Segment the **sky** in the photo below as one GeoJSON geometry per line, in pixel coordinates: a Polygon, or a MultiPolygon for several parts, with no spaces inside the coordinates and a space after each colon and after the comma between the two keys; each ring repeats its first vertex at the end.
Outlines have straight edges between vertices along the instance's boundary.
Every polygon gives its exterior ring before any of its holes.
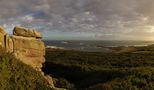
{"type": "Polygon", "coordinates": [[[154,40],[154,1],[152,0],[0,0],[0,25],[5,27],[7,31],[10,35],[12,31],[14,26],[22,26],[36,29],[42,33],[44,37],[44,39],[57,40],[154,40]]]}

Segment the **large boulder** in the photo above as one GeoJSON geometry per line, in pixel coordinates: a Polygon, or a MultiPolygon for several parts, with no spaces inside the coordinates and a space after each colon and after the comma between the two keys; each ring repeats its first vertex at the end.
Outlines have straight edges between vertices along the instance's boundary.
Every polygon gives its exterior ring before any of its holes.
{"type": "Polygon", "coordinates": [[[44,54],[45,56],[45,47],[44,43],[40,40],[35,38],[18,36],[12,36],[12,40],[14,45],[13,46],[13,51],[16,57],[20,59],[23,62],[33,67],[35,70],[40,71],[41,71],[42,65],[45,61],[44,54]]]}
{"type": "Polygon", "coordinates": [[[42,38],[42,37],[41,33],[40,33],[33,29],[23,28],[25,27],[16,26],[13,31],[13,35],[27,37],[33,37],[38,38],[42,38]]]}
{"type": "MultiPolygon", "coordinates": [[[[24,63],[30,66],[37,71],[43,74],[41,75],[45,75],[44,74],[41,69],[43,65],[43,64],[45,61],[45,46],[43,42],[41,40],[42,37],[40,33],[32,29],[29,29],[17,26],[17,27],[14,28],[13,32],[13,36],[10,37],[5,31],[2,26],[1,28],[0,26],[0,46],[3,47],[9,52],[13,53],[16,57],[17,58],[23,62],[24,63]]],[[[46,83],[50,85],[52,89],[53,87],[54,89],[52,90],[64,90],[66,89],[62,89],[54,87],[52,79],[52,77],[48,76],[44,76],[45,80],[46,78],[46,83]]]]}
{"type": "Polygon", "coordinates": [[[9,52],[14,53],[15,56],[24,63],[31,66],[32,67],[37,71],[38,71],[42,72],[41,67],[42,69],[42,65],[45,61],[45,57],[44,59],[45,53],[45,46],[43,42],[38,38],[41,38],[42,37],[40,33],[34,30],[21,27],[17,27],[19,26],[15,27],[13,33],[14,35],[10,37],[5,31],[3,27],[0,27],[0,46],[4,48],[9,52]]]}
{"type": "MultiPolygon", "coordinates": [[[[13,35],[12,37],[14,45],[14,50],[24,50],[22,49],[34,50],[35,52],[35,50],[43,52],[42,54],[45,55],[44,53],[45,51],[45,46],[43,42],[39,39],[31,38],[29,37],[28,39],[27,37],[15,36],[13,35]]],[[[37,53],[36,51],[35,53],[37,53]]]]}

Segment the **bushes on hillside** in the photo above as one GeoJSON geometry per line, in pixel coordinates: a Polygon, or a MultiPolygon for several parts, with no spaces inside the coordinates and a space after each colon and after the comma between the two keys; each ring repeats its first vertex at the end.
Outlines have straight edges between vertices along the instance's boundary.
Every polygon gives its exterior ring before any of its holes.
{"type": "Polygon", "coordinates": [[[96,53],[98,52],[92,53],[88,52],[70,51],[62,50],[59,50],[55,51],[47,51],[46,54],[46,60],[47,60],[45,69],[46,73],[51,74],[64,78],[73,83],[78,90],[154,90],[154,59],[153,52],[151,51],[144,53],[96,53]]]}

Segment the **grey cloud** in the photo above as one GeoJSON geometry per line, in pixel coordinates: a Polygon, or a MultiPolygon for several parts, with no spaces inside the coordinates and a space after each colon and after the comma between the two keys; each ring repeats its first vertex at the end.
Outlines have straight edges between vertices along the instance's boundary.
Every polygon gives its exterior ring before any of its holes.
{"type": "Polygon", "coordinates": [[[149,33],[149,32],[146,31],[151,28],[144,28],[147,26],[153,26],[154,24],[154,12],[153,14],[154,8],[154,4],[153,0],[1,0],[0,3],[0,24],[4,24],[7,28],[6,24],[21,25],[29,27],[37,28],[41,31],[43,32],[48,31],[58,30],[62,32],[81,32],[92,33],[98,37],[115,38],[121,38],[126,36],[126,38],[131,37],[136,37],[137,39],[137,35],[143,36],[144,37],[148,37],[149,33]]]}

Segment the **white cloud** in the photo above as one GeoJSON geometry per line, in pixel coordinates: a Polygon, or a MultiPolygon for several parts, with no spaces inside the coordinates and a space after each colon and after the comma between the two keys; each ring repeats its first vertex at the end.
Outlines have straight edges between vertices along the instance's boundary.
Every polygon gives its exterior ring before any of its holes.
{"type": "Polygon", "coordinates": [[[21,16],[21,20],[27,22],[32,22],[33,21],[33,17],[30,15],[26,15],[22,17],[21,16]]]}

